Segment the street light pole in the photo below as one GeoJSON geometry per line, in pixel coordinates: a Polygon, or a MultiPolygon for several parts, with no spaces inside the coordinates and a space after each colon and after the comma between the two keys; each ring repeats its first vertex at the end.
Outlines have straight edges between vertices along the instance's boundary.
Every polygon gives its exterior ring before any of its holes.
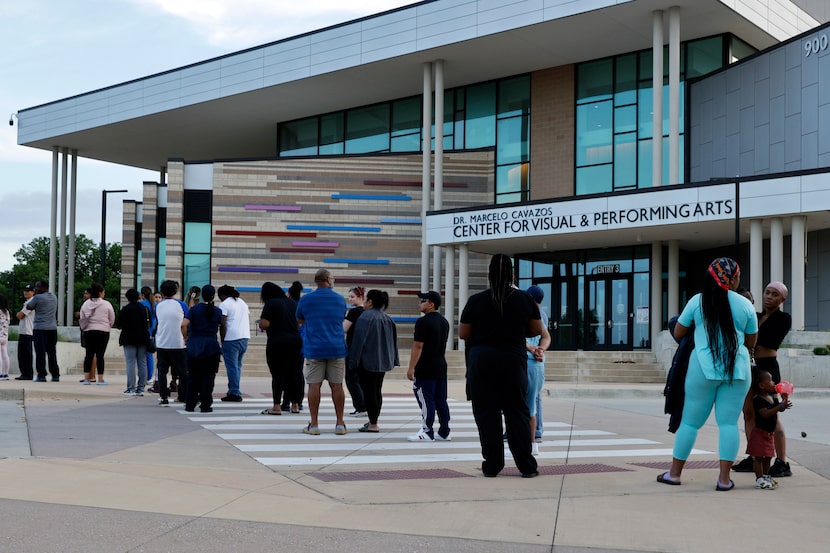
{"type": "Polygon", "coordinates": [[[102,190],[102,197],[101,228],[100,264],[100,283],[103,287],[105,284],[106,248],[106,224],[107,202],[107,194],[128,193],[129,191],[125,189],[120,190],[102,190]]]}

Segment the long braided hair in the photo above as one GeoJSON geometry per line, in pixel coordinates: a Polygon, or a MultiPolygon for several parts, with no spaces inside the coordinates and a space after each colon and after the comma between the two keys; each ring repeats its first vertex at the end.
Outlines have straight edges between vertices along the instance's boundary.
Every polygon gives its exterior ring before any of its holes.
{"type": "Polygon", "coordinates": [[[513,285],[513,269],[510,257],[504,254],[495,254],[491,260],[488,273],[488,278],[490,285],[491,297],[493,304],[501,317],[504,313],[504,304],[508,296],[514,291],[513,285]]]}
{"type": "Polygon", "coordinates": [[[728,297],[731,280],[736,276],[740,276],[740,268],[734,260],[725,257],[714,260],[707,269],[707,273],[701,293],[701,305],[706,333],[713,360],[716,365],[720,363],[724,368],[725,373],[731,382],[733,376],[735,362],[739,345],[737,341],[737,334],[728,297]]]}

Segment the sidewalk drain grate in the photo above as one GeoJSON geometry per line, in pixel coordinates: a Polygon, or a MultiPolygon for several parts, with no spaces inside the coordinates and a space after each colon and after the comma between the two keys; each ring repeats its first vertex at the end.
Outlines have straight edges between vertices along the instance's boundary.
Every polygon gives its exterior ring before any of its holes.
{"type": "MultiPolygon", "coordinates": [[[[692,461],[688,462],[684,465],[684,469],[704,469],[719,468],[719,460],[710,460],[708,461],[692,461]]],[[[630,463],[636,466],[655,469],[669,470],[671,468],[671,464],[670,460],[665,462],[656,462],[630,463]]]]}
{"type": "Polygon", "coordinates": [[[324,472],[320,471],[308,473],[307,474],[322,481],[329,482],[356,481],[397,480],[422,479],[449,478],[454,478],[469,477],[470,475],[447,469],[422,469],[418,470],[382,471],[360,471],[338,472],[324,472]]]}

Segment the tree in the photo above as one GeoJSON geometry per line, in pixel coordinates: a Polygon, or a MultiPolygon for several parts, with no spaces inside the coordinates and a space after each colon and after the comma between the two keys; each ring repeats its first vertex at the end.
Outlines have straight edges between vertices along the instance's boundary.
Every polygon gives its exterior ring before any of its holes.
{"type": "MultiPolygon", "coordinates": [[[[10,271],[0,272],[0,293],[6,294],[9,299],[10,309],[16,313],[22,305],[22,291],[24,286],[41,279],[46,279],[49,272],[49,237],[38,237],[18,249],[14,255],[17,262],[10,271]]],[[[81,233],[75,240],[75,277],[73,299],[74,311],[80,307],[84,290],[97,280],[100,272],[100,245],[81,233]]],[[[120,307],[121,257],[121,243],[107,243],[107,250],[104,288],[107,292],[107,299],[112,303],[117,314],[120,307]]],[[[56,260],[60,259],[60,248],[56,253],[56,260]]],[[[68,322],[72,322],[72,312],[67,317],[68,322]]],[[[65,245],[68,260],[68,239],[65,245]]],[[[57,280],[52,284],[57,290],[57,280]]]]}

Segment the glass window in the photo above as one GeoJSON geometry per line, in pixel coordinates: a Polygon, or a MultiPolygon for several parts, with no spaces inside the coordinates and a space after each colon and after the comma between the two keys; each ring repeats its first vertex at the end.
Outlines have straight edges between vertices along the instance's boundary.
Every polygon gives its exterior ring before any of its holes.
{"type": "Polygon", "coordinates": [[[719,36],[711,37],[700,40],[693,41],[686,44],[686,78],[693,78],[706,74],[723,66],[723,36],[719,36]]]}
{"type": "MultiPolygon", "coordinates": [[[[390,143],[390,152],[420,152],[420,133],[397,137],[392,137],[390,143]]],[[[444,149],[449,149],[445,141],[444,149]]]]}
{"type": "Polygon", "coordinates": [[[508,117],[527,114],[530,110],[530,78],[527,74],[520,77],[503,80],[499,82],[498,103],[498,117],[508,117]]]}
{"type": "Polygon", "coordinates": [[[529,189],[529,165],[526,163],[520,164],[498,166],[496,170],[497,194],[507,193],[526,191],[529,189]]]}
{"type": "Polygon", "coordinates": [[[496,199],[496,204],[517,203],[523,200],[521,193],[509,193],[507,194],[497,194],[496,199]]]}
{"type": "Polygon", "coordinates": [[[612,93],[613,83],[612,75],[613,63],[612,58],[606,59],[580,64],[577,69],[577,103],[592,102],[610,98],[612,93]]]}
{"type": "Polygon", "coordinates": [[[321,145],[319,148],[319,155],[340,155],[344,153],[344,142],[331,143],[333,144],[321,145]]]}
{"type": "Polygon", "coordinates": [[[317,118],[313,117],[282,124],[279,128],[279,145],[280,155],[287,156],[298,155],[316,155],[318,140],[317,118]]]}
{"type": "Polygon", "coordinates": [[[393,102],[392,107],[392,117],[391,134],[393,137],[420,132],[421,124],[421,104],[420,97],[413,97],[393,102]]]}
{"type": "Polygon", "coordinates": [[[157,265],[162,266],[166,265],[166,237],[160,237],[158,240],[158,248],[157,265]]]}
{"type": "Polygon", "coordinates": [[[211,250],[211,224],[202,222],[184,222],[184,251],[187,253],[209,253],[211,250]]]}
{"type": "Polygon", "coordinates": [[[324,115],[320,117],[320,146],[325,145],[340,144],[342,154],[342,144],[344,140],[344,115],[342,111],[336,113],[324,115]]]}
{"type": "Polygon", "coordinates": [[[612,158],[611,146],[612,142],[612,120],[611,113],[612,105],[610,101],[605,101],[581,105],[577,106],[576,112],[577,116],[576,143],[576,166],[592,165],[611,162],[612,158]]]}
{"type": "Polygon", "coordinates": [[[623,105],[636,104],[637,78],[637,54],[630,54],[616,58],[614,102],[617,106],[623,105]]]}
{"type": "Polygon", "coordinates": [[[210,282],[210,254],[184,254],[184,285],[182,290],[187,290],[193,286],[197,286],[202,287],[210,282]]]}
{"type": "Polygon", "coordinates": [[[619,107],[614,109],[614,133],[633,132],[637,130],[637,105],[628,105],[630,106],[619,107]]]}
{"type": "Polygon", "coordinates": [[[389,133],[390,127],[389,104],[379,104],[361,108],[353,109],[346,112],[346,138],[345,153],[350,154],[384,152],[389,150],[389,133]]]}
{"type": "Polygon", "coordinates": [[[576,172],[576,191],[577,195],[582,195],[600,193],[604,193],[612,191],[612,166],[610,163],[605,165],[594,166],[578,168],[576,172]]]}
{"type": "Polygon", "coordinates": [[[637,145],[635,133],[627,133],[615,136],[614,153],[614,189],[629,188],[637,188],[637,145]]]}
{"type": "Polygon", "coordinates": [[[652,162],[653,158],[652,145],[652,138],[638,141],[638,178],[639,188],[647,188],[652,186],[652,162]]]}
{"type": "Polygon", "coordinates": [[[470,149],[489,147],[495,146],[495,124],[496,120],[495,111],[496,103],[495,95],[496,85],[491,82],[467,87],[466,94],[466,121],[465,148],[470,149]]]}
{"type": "Polygon", "coordinates": [[[740,60],[757,52],[757,50],[742,40],[737,37],[730,35],[731,43],[731,56],[730,63],[740,60]]]}
{"type": "Polygon", "coordinates": [[[638,126],[637,130],[639,138],[650,138],[653,136],[652,121],[652,88],[649,86],[640,89],[638,92],[638,126]]]}
{"type": "Polygon", "coordinates": [[[496,156],[496,161],[497,165],[527,162],[529,159],[529,137],[530,131],[528,117],[515,117],[507,119],[500,119],[497,124],[498,140],[496,156]]]}

